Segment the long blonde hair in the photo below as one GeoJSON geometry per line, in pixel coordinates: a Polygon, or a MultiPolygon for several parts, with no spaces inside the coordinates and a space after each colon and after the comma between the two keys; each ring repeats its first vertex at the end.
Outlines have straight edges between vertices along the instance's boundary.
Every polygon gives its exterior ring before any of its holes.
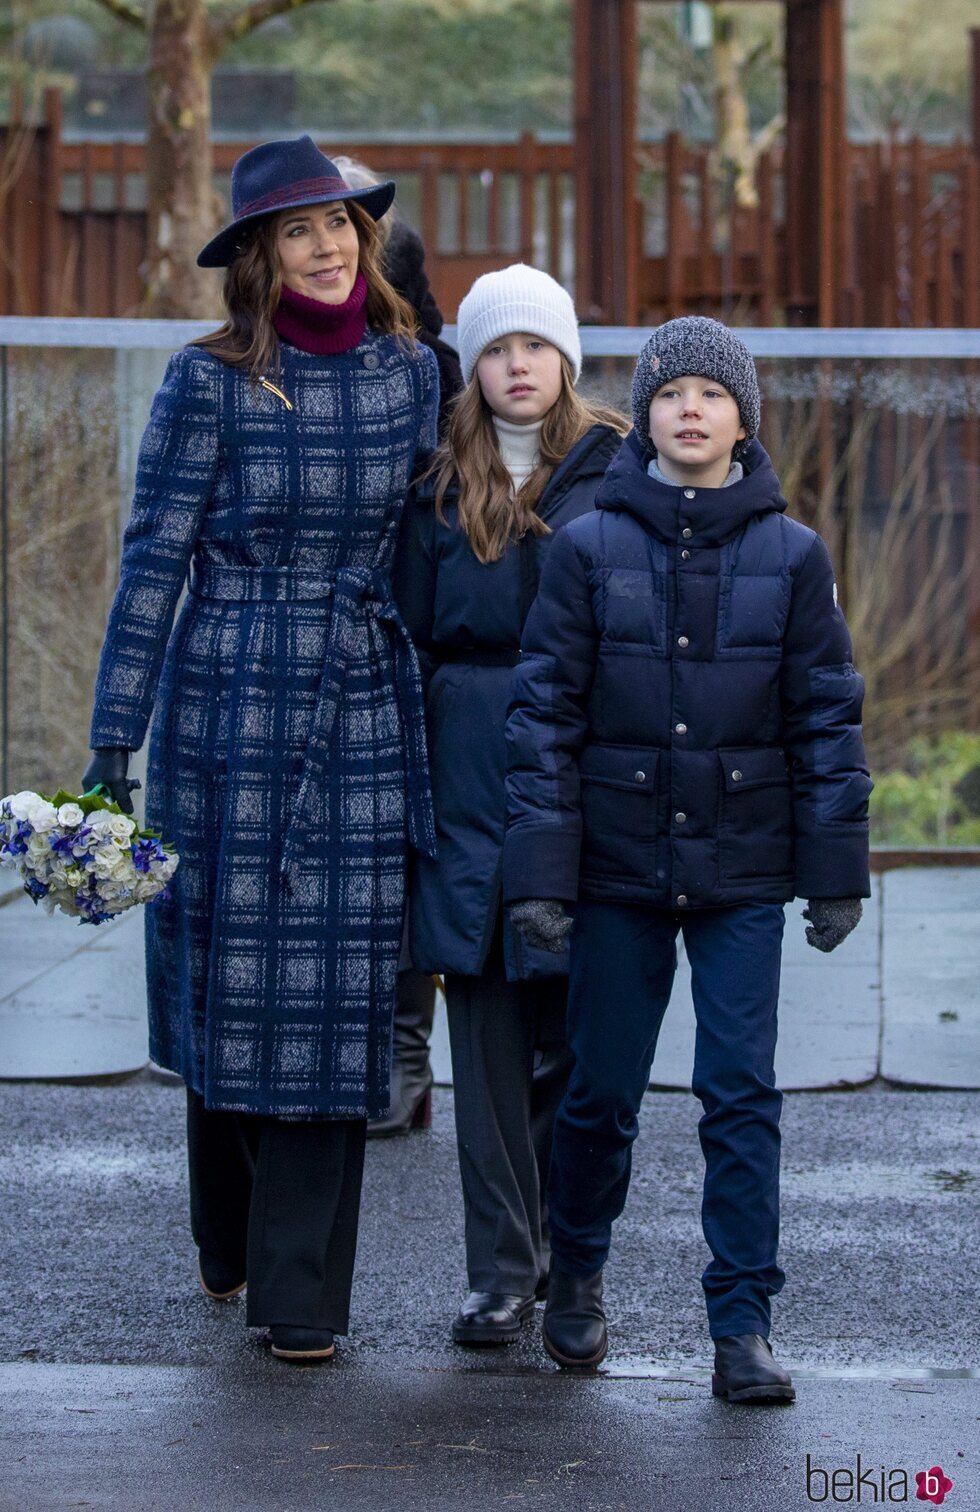
{"type": "MultiPolygon", "coordinates": [[[[275,241],[280,212],[261,218],[244,247],[226,270],[223,287],[226,320],[218,330],[190,343],[203,348],[230,366],[246,368],[254,379],[279,370],[279,339],[273,323],[282,287],[281,267],[275,241]]],[[[368,283],[365,310],[368,324],[375,329],[395,336],[403,343],[414,345],[418,325],[414,310],[390,284],[382,271],[383,244],[374,220],[354,199],[343,202],[358,235],[358,265],[368,283]]]]}
{"type": "Polygon", "coordinates": [[[585,402],[575,391],[573,369],[565,354],[561,352],[561,385],[558,398],[545,416],[538,439],[539,462],[516,494],[500,452],[491,408],[483,396],[476,373],[453,404],[445,439],[434,455],[427,475],[436,477],[435,506],[437,519],[445,526],[444,500],[451,481],[458,480],[458,515],[472,550],[481,563],[488,564],[501,559],[509,543],[530,531],[536,537],[550,534],[550,527],[536,514],[537,505],[557,466],[594,424],[606,424],[625,436],[629,427],[623,416],[614,409],[585,402]]]}

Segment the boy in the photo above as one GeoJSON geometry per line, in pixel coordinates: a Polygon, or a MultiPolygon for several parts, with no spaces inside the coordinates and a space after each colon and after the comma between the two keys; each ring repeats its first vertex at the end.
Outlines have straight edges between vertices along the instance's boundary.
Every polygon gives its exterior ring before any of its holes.
{"type": "Polygon", "coordinates": [[[568,1027],[576,1064],[557,1118],[548,1198],[553,1256],[543,1342],[560,1366],[593,1368],[607,1352],[601,1272],[629,1184],[631,1147],[676,964],[675,939],[681,929],[691,966],[697,1029],[693,1089],[704,1109],[698,1129],[706,1168],[701,1222],[713,1257],[702,1278],[715,1353],[713,1391],[731,1401],[793,1401],[794,1387],[769,1348],[770,1300],[785,1280],[777,1262],[780,1104],[773,1071],[784,903],[807,897],[808,943],[829,952],[856,926],[869,888],[867,800],[871,787],[860,728],[862,692],[825,545],[813,531],[787,518],[776,475],[759,441],[760,394],[752,356],[732,332],[714,320],[688,316],[657,329],[640,354],[632,386],[633,431],[608,469],[593,512],[571,523],[554,541],[525,630],[508,725],[508,830],[504,854],[504,900],[525,939],[556,948],[572,925],[564,905],[575,903],[568,1027]]]}

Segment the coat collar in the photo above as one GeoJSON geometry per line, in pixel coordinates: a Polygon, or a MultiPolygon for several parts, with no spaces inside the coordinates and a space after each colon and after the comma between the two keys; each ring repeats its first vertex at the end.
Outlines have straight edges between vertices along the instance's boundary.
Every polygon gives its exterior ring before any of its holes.
{"type": "Polygon", "coordinates": [[[732,538],[754,517],[787,509],[787,503],[780,493],[779,482],[766,451],[755,438],[748,443],[743,461],[745,476],[727,488],[693,488],[693,498],[688,498],[683,487],[666,484],[650,477],[645,469],[652,453],[643,447],[634,430],[630,432],[608,469],[596,498],[596,508],[629,513],[657,538],[671,544],[677,542],[682,528],[692,529],[691,545],[717,546],[732,538]]]}

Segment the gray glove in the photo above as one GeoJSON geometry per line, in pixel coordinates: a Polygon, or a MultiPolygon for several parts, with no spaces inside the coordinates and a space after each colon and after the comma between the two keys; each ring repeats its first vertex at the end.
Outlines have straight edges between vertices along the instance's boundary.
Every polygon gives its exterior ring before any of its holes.
{"type": "Polygon", "coordinates": [[[861,899],[852,898],[813,898],[808,901],[807,908],[803,909],[802,917],[811,921],[811,926],[806,928],[806,939],[808,944],[823,952],[829,952],[835,949],[857,925],[863,914],[861,899]]]}
{"type": "Polygon", "coordinates": [[[526,944],[556,954],[562,952],[573,922],[560,901],[529,899],[516,903],[509,909],[511,924],[518,930],[526,944]]]}

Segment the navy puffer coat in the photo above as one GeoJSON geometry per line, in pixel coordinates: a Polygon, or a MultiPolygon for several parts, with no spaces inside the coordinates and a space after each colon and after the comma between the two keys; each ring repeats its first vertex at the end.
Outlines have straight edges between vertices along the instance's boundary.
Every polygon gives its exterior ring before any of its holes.
{"type": "MultiPolygon", "coordinates": [[[[411,886],[410,945],[413,964],[420,970],[478,976],[484,967],[500,904],[502,851],[506,816],[504,734],[514,667],[518,660],[522,629],[554,537],[526,535],[493,564],[480,564],[459,524],[453,488],[446,493],[444,526],[435,517],[433,479],[415,486],[404,514],[394,573],[395,597],[417,648],[427,687],[427,719],[438,856],[414,860],[411,886]]],[[[539,501],[538,514],[554,530],[593,510],[597,488],[621,438],[611,427],[596,424],[557,468],[539,501]]],[[[527,947],[504,920],[504,950],[508,979],[517,980],[567,973],[567,958],[527,947]]]]}
{"type": "Polygon", "coordinates": [[[570,525],[552,544],[536,604],[527,622],[507,730],[509,814],[504,876],[504,899],[585,897],[691,908],[816,897],[868,897],[868,775],[860,725],[863,694],[825,545],[813,531],[786,517],[777,477],[761,444],[749,443],[743,479],[723,489],[683,488],[662,483],[647,474],[648,455],[632,432],[607,473],[592,514],[570,525]]]}

